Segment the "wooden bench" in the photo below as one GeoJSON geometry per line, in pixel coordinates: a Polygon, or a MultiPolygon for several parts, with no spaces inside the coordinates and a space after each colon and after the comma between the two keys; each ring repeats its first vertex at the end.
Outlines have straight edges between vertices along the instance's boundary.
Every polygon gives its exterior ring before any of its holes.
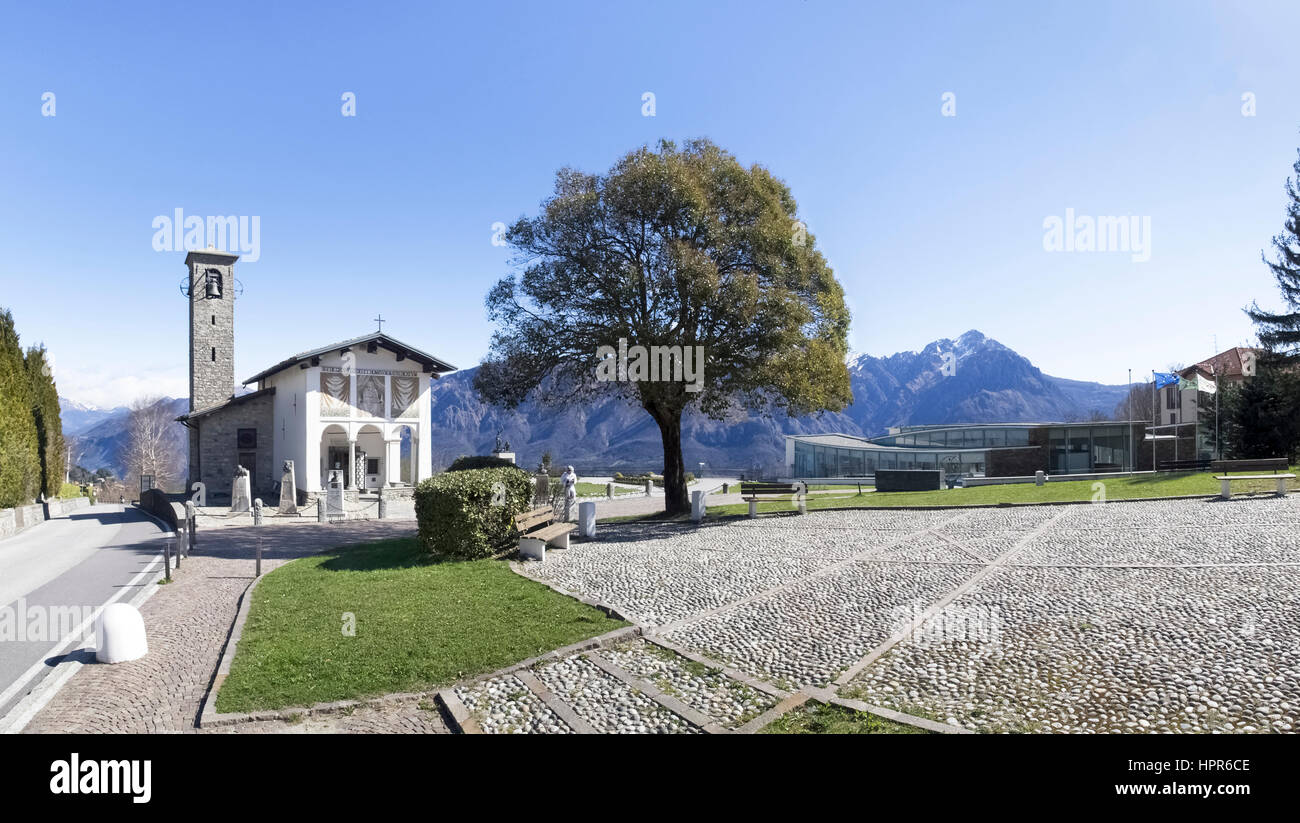
{"type": "Polygon", "coordinates": [[[1157,470],[1163,472],[1196,471],[1205,471],[1211,469],[1212,460],[1208,459],[1178,460],[1167,460],[1159,462],[1157,470]]]}
{"type": "Polygon", "coordinates": [[[578,528],[575,524],[561,522],[556,524],[553,509],[548,505],[514,516],[514,522],[519,535],[519,551],[522,558],[544,561],[546,547],[550,545],[556,548],[565,549],[569,548],[569,534],[578,528]]]}
{"type": "Polygon", "coordinates": [[[1212,469],[1226,474],[1235,471],[1260,471],[1277,473],[1285,471],[1288,467],[1288,460],[1284,458],[1267,458],[1263,459],[1219,460],[1212,461],[1212,469]]]}
{"type": "Polygon", "coordinates": [[[1287,480],[1296,478],[1296,474],[1284,473],[1261,475],[1220,475],[1215,478],[1221,482],[1221,491],[1220,495],[1222,499],[1231,499],[1231,482],[1237,480],[1277,480],[1277,496],[1285,497],[1287,493],[1287,480]]]}
{"type": "Polygon", "coordinates": [[[797,502],[800,515],[806,512],[806,499],[807,487],[803,482],[789,483],[761,482],[741,482],[741,489],[742,499],[749,504],[748,516],[752,518],[757,517],[757,507],[759,500],[785,498],[797,502]]]}

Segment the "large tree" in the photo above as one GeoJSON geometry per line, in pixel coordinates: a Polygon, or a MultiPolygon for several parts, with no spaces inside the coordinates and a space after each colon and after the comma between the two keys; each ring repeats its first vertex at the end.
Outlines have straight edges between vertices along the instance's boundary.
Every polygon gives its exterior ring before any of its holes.
{"type": "Polygon", "coordinates": [[[131,403],[127,424],[127,446],[125,456],[127,471],[126,481],[132,495],[138,494],[141,475],[151,475],[154,480],[154,487],[171,492],[183,475],[183,458],[173,413],[169,409],[167,401],[156,397],[145,397],[131,403]]]}
{"type": "MultiPolygon", "coordinates": [[[[679,146],[668,140],[630,152],[602,175],[566,168],[557,172],[554,190],[536,217],[522,217],[505,232],[519,273],[500,280],[486,298],[489,317],[500,325],[475,383],[483,400],[513,407],[532,393],[543,402],[563,403],[604,391],[618,392],[647,411],[659,427],[663,444],[666,510],[676,514],[689,509],[681,444],[682,417],[689,408],[719,419],[735,407],[797,414],[840,409],[852,401],[845,361],[849,318],[842,290],[801,220],[789,188],[760,165],[745,167],[714,143],[700,138],[679,146]],[[609,381],[610,352],[620,350],[620,340],[628,346],[702,347],[705,371],[698,385],[675,379],[647,380],[633,368],[609,381]]],[[[690,369],[696,349],[683,349],[682,358],[690,369]]]]}

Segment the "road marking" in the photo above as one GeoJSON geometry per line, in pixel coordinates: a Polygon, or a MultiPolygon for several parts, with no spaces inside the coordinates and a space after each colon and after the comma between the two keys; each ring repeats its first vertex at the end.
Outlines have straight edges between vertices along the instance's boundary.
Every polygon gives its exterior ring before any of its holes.
{"type": "MultiPolygon", "coordinates": [[[[51,668],[45,661],[60,654],[91,626],[105,607],[114,603],[123,597],[146,576],[155,572],[163,560],[163,554],[159,552],[146,567],[134,576],[132,580],[96,609],[89,618],[59,641],[12,684],[0,694],[0,707],[19,693],[44,670],[52,668],[56,673],[42,681],[0,720],[0,734],[11,734],[20,732],[30,721],[55,695],[59,690],[83,664],[79,661],[62,661],[51,668]],[[61,667],[65,667],[64,671],[56,671],[61,667]]],[[[130,604],[138,608],[157,590],[157,586],[146,586],[137,592],[130,604]]]]}

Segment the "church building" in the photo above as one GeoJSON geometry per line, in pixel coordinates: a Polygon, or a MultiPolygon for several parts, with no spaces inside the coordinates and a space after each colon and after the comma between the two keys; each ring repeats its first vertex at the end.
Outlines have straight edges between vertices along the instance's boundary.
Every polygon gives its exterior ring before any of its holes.
{"type": "Polygon", "coordinates": [[[381,489],[407,488],[432,475],[431,380],[455,370],[454,366],[379,331],[304,351],[266,368],[244,381],[245,393],[234,391],[234,305],[237,289],[232,270],[239,255],[208,249],[187,254],[190,319],[190,412],[177,419],[189,429],[189,488],[203,482],[208,505],[228,504],[237,467],[247,468],[254,497],[276,496],[286,461],[293,462],[298,505],[321,494],[332,479],[342,484],[349,499],[378,494],[381,489]]]}

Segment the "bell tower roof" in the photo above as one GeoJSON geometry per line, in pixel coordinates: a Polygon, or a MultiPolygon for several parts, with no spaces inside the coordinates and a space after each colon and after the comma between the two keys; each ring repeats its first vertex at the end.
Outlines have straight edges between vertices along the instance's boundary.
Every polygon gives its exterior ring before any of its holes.
{"type": "Polygon", "coordinates": [[[185,260],[187,266],[196,258],[210,257],[223,258],[223,262],[231,264],[240,257],[238,254],[218,250],[214,248],[208,248],[206,249],[189,251],[185,260]]]}

